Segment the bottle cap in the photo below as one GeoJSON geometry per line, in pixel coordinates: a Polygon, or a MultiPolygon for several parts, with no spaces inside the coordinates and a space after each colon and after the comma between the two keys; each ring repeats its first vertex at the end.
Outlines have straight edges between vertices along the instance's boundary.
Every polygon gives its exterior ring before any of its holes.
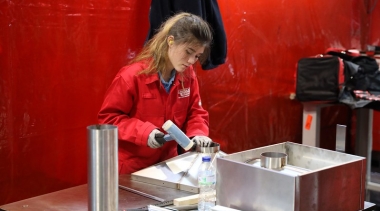
{"type": "Polygon", "coordinates": [[[211,160],[211,156],[203,156],[202,158],[202,162],[210,162],[211,160]]]}

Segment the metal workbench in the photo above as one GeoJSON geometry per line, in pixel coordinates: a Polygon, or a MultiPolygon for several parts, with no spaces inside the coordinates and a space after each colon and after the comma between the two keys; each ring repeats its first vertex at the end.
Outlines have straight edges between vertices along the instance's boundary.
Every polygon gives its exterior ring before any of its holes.
{"type": "MultiPolygon", "coordinates": [[[[0,209],[8,211],[56,211],[81,211],[88,210],[88,193],[87,184],[86,184],[54,192],[31,198],[0,206],[0,209]]],[[[126,187],[155,196],[162,199],[168,200],[172,200],[176,198],[188,196],[195,194],[190,192],[169,188],[154,185],[131,180],[129,175],[121,175],[119,178],[119,184],[126,187]]],[[[119,210],[124,210],[143,207],[152,204],[157,204],[161,202],[119,188],[119,210]]]]}
{"type": "MultiPolygon", "coordinates": [[[[11,211],[56,211],[81,211],[88,210],[88,194],[87,185],[85,184],[55,192],[31,198],[0,206],[0,210],[11,211]]],[[[137,181],[131,180],[130,175],[121,175],[119,178],[119,184],[123,186],[155,196],[167,200],[172,200],[176,198],[188,196],[195,194],[190,192],[144,183],[137,181]]],[[[129,209],[144,207],[151,204],[157,204],[161,202],[125,190],[119,189],[119,210],[123,211],[129,209]]],[[[363,211],[375,211],[375,204],[367,202],[365,203],[363,211]]]]}

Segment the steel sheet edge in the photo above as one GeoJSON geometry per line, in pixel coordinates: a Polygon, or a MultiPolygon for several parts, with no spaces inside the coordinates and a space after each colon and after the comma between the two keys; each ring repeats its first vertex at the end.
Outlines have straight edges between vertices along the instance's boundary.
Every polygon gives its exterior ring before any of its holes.
{"type": "Polygon", "coordinates": [[[88,145],[88,210],[93,211],[118,210],[118,202],[119,204],[118,195],[119,194],[118,187],[118,131],[117,126],[104,124],[99,125],[92,125],[87,127],[88,145]]]}
{"type": "Polygon", "coordinates": [[[249,150],[227,155],[224,157],[217,158],[217,205],[248,211],[302,211],[306,210],[311,211],[342,210],[349,211],[356,211],[364,208],[365,190],[365,174],[366,162],[366,158],[334,151],[288,142],[249,150]],[[245,162],[253,158],[257,158],[263,152],[269,151],[283,152],[288,154],[288,162],[289,168],[292,167],[306,169],[306,172],[293,175],[274,170],[252,165],[245,162]]]}

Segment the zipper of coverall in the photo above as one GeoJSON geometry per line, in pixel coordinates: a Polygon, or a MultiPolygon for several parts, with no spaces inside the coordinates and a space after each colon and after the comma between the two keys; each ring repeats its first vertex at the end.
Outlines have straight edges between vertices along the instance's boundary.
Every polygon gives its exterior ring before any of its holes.
{"type": "MultiPolygon", "coordinates": [[[[169,90],[169,93],[167,93],[162,84],[163,83],[160,83],[162,88],[167,95],[166,102],[164,102],[165,104],[165,114],[164,121],[165,123],[168,119],[168,115],[169,117],[168,112],[170,112],[166,109],[169,107],[168,105],[171,99],[171,97],[173,90],[175,90],[177,86],[179,86],[180,83],[182,87],[184,90],[183,78],[181,79],[183,80],[174,80],[173,84],[172,85],[169,90]]],[[[174,97],[178,97],[178,92],[176,96],[175,94],[174,97]]],[[[184,77],[182,76],[181,76],[180,77],[184,77]]]]}
{"type": "Polygon", "coordinates": [[[176,81],[175,80],[169,90],[169,93],[166,92],[166,90],[164,90],[167,95],[165,105],[165,113],[164,122],[166,122],[169,118],[169,113],[172,108],[170,107],[169,109],[169,107],[171,104],[172,92],[175,92],[172,90],[175,90],[178,85],[176,81]]]}

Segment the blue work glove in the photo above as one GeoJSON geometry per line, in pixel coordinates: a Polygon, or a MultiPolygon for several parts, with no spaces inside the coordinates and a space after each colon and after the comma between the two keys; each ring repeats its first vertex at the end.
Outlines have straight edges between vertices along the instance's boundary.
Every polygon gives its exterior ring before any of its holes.
{"type": "Polygon", "coordinates": [[[209,146],[212,142],[212,141],[209,137],[205,136],[196,136],[191,140],[194,141],[198,146],[202,147],[206,147],[209,146]]]}
{"type": "Polygon", "coordinates": [[[163,137],[164,134],[162,132],[156,129],[154,129],[149,135],[147,145],[152,148],[158,148],[164,145],[162,144],[160,144],[155,138],[156,134],[162,134],[163,137]]]}

